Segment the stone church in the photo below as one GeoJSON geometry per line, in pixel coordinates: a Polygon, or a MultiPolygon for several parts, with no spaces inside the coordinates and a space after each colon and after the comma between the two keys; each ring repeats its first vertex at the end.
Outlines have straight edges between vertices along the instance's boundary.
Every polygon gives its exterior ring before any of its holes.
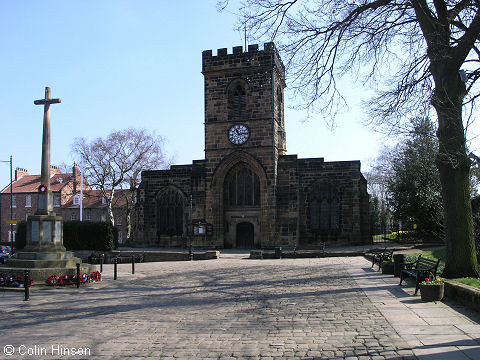
{"type": "Polygon", "coordinates": [[[371,242],[369,228],[367,183],[360,170],[360,161],[325,162],[323,158],[298,159],[296,155],[287,155],[284,115],[285,68],[273,43],[265,43],[263,51],[253,44],[246,49],[234,46],[232,55],[225,49],[219,49],[215,57],[210,49],[202,52],[202,73],[204,77],[205,107],[205,160],[195,160],[189,165],[174,165],[168,170],[143,171],[137,198],[136,227],[134,243],[139,245],[166,247],[184,246],[192,242],[195,247],[229,248],[269,248],[277,246],[296,246],[302,248],[313,248],[321,241],[331,245],[364,244],[371,242]]]}

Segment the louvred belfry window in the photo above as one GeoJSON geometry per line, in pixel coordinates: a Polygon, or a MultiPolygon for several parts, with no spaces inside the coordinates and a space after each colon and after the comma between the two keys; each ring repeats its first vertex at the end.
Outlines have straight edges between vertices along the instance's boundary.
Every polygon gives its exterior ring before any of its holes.
{"type": "Polygon", "coordinates": [[[240,120],[246,118],[246,92],[245,85],[240,82],[236,82],[230,86],[228,93],[228,100],[229,120],[240,120]]]}

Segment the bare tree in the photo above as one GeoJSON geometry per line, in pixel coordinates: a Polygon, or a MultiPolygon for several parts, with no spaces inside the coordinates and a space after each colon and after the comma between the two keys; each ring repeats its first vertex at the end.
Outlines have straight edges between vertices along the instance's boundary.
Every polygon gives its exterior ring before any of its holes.
{"type": "Polygon", "coordinates": [[[163,139],[159,136],[149,133],[146,129],[130,129],[115,131],[108,135],[105,139],[99,138],[89,142],[84,138],[76,138],[72,146],[72,150],[82,169],[85,177],[92,188],[100,190],[102,196],[106,202],[110,223],[115,224],[112,207],[117,189],[127,190],[120,193],[125,196],[126,210],[127,238],[131,237],[131,214],[134,204],[136,191],[140,182],[140,175],[143,170],[164,168],[168,164],[163,149],[163,139]]]}
{"type": "MultiPolygon", "coordinates": [[[[304,99],[304,106],[334,117],[336,109],[345,103],[336,85],[339,77],[347,72],[379,91],[368,104],[372,122],[400,128],[404,118],[424,115],[432,105],[435,110],[438,129],[439,149],[436,161],[440,173],[445,220],[447,255],[444,275],[449,277],[478,275],[469,191],[469,176],[470,162],[466,152],[465,125],[474,115],[473,108],[479,95],[478,86],[480,55],[479,43],[480,27],[480,0],[244,0],[240,8],[240,27],[246,25],[251,38],[266,38],[276,41],[285,60],[289,74],[289,86],[304,99]]],[[[223,0],[218,4],[221,9],[228,5],[228,0],[223,0]]]]}

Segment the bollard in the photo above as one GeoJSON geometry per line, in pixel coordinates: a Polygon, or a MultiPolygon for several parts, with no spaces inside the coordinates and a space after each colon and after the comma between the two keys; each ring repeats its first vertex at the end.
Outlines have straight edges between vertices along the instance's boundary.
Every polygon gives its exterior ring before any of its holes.
{"type": "Polygon", "coordinates": [[[24,297],[24,301],[29,301],[29,293],[30,281],[29,272],[28,270],[24,270],[24,293],[25,291],[24,297]]]}
{"type": "Polygon", "coordinates": [[[105,254],[101,254],[100,257],[100,271],[102,274],[103,270],[104,256],[104,255],[105,254]]]}
{"type": "Polygon", "coordinates": [[[117,280],[117,269],[118,259],[116,256],[114,259],[114,276],[113,280],[117,280]]]}
{"type": "Polygon", "coordinates": [[[80,263],[76,263],[76,284],[77,288],[80,288],[80,263]]]}
{"type": "Polygon", "coordinates": [[[132,274],[135,274],[135,258],[133,254],[131,258],[132,268],[132,274]]]}
{"type": "Polygon", "coordinates": [[[189,251],[189,260],[192,261],[193,261],[194,256],[193,255],[193,246],[194,245],[190,244],[189,251]]]}
{"type": "Polygon", "coordinates": [[[296,258],[296,246],[294,246],[293,251],[293,258],[296,258]]]}
{"type": "Polygon", "coordinates": [[[282,257],[282,247],[276,247],[275,250],[275,256],[277,259],[281,259],[282,257]]]}

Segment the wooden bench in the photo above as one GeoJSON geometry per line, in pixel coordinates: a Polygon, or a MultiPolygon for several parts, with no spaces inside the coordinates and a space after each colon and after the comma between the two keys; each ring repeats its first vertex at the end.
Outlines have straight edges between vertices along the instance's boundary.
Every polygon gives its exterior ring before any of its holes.
{"type": "Polygon", "coordinates": [[[394,253],[395,249],[390,249],[384,248],[386,249],[376,251],[373,249],[371,250],[372,258],[372,266],[370,267],[373,267],[375,263],[378,263],[379,269],[380,270],[382,262],[385,261],[391,261],[394,253]]]}
{"type": "Polygon", "coordinates": [[[413,262],[405,263],[401,264],[400,285],[401,285],[404,278],[408,276],[414,277],[416,282],[415,294],[417,294],[419,287],[420,283],[426,279],[424,278],[431,278],[432,280],[436,279],[437,270],[441,259],[435,260],[423,257],[420,253],[417,259],[413,262]]]}

